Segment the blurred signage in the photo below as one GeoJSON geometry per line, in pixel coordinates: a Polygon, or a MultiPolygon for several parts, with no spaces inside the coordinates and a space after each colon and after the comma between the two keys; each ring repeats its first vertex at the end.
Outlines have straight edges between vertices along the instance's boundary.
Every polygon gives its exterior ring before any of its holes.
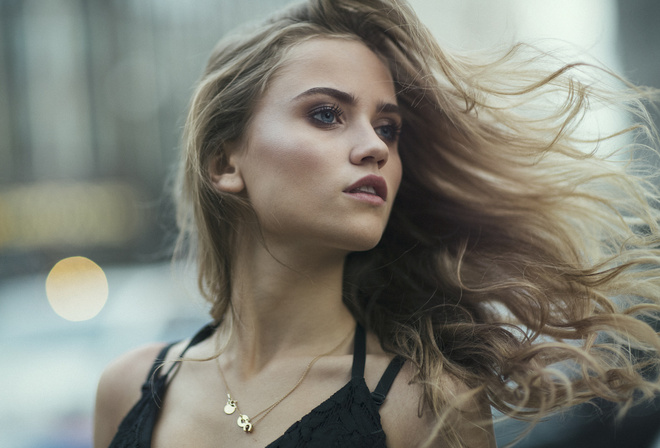
{"type": "Polygon", "coordinates": [[[7,248],[24,250],[63,247],[113,247],[122,246],[137,236],[144,227],[146,210],[140,207],[140,194],[135,188],[127,184],[118,182],[101,182],[97,183],[40,183],[14,187],[0,191],[0,251],[7,248]]]}

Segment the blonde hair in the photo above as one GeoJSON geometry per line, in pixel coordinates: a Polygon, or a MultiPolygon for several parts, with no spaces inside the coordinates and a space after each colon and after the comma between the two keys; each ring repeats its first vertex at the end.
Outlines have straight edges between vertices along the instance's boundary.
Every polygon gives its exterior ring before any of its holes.
{"type": "Polygon", "coordinates": [[[348,255],[345,268],[344,299],[358,321],[377,334],[385,350],[405,357],[415,368],[414,380],[424,385],[424,404],[440,417],[438,427],[448,444],[460,446],[460,439],[451,426],[442,424],[461,398],[450,397],[440,386],[440,377],[447,372],[470,388],[469,396],[478,396],[509,416],[535,419],[552,410],[600,397],[622,403],[622,411],[641,398],[649,398],[660,390],[658,375],[660,340],[654,328],[660,308],[660,196],[641,161],[655,152],[646,144],[657,142],[643,104],[649,93],[633,87],[606,70],[586,64],[572,64],[549,70],[553,57],[520,44],[495,61],[481,62],[444,52],[404,0],[310,0],[286,10],[259,27],[221,42],[216,48],[195,91],[185,129],[178,202],[179,247],[189,246],[198,260],[200,289],[212,304],[211,316],[219,321],[230,307],[232,249],[237,229],[256,220],[245,196],[219,193],[209,184],[208,167],[213,159],[222,164],[226,145],[242,137],[253,107],[293,46],[314,36],[359,39],[390,66],[404,123],[399,145],[403,168],[402,182],[386,231],[375,249],[348,255]],[[586,138],[579,132],[580,122],[598,106],[628,111],[637,121],[616,134],[586,138]],[[628,160],[601,155],[601,148],[625,133],[632,137],[631,147],[620,151],[628,160]]]}

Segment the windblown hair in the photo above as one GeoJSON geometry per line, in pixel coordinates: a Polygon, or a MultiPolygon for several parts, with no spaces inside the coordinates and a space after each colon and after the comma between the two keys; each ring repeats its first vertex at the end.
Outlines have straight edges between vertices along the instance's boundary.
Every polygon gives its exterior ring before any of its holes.
{"type": "Polygon", "coordinates": [[[240,226],[255,219],[246,197],[218,192],[209,182],[209,163],[224,163],[226,144],[242,137],[256,102],[295,45],[315,37],[358,39],[379,55],[391,71],[404,123],[399,145],[403,168],[403,179],[385,233],[376,248],[347,256],[344,278],[344,299],[358,321],[377,334],[385,350],[406,357],[416,369],[415,380],[424,386],[424,405],[440,416],[438,428],[450,444],[461,446],[450,425],[441,425],[460,397],[449,397],[438,382],[442,374],[450,374],[470,388],[469,396],[482,398],[507,415],[534,419],[548,412],[597,397],[622,403],[624,411],[638,399],[651,397],[660,390],[658,375],[660,340],[654,327],[660,310],[660,238],[658,197],[645,157],[656,157],[651,147],[657,142],[643,103],[650,93],[631,86],[607,70],[585,64],[557,65],[550,55],[520,44],[496,60],[481,62],[445,53],[403,0],[311,0],[283,11],[259,27],[222,41],[213,53],[194,94],[185,130],[178,203],[181,246],[192,247],[198,262],[200,290],[212,304],[211,316],[218,321],[230,308],[233,243],[240,226]],[[599,107],[619,109],[634,118],[631,125],[612,135],[586,136],[580,131],[583,119],[599,107]],[[630,145],[602,155],[625,135],[630,145]]]}

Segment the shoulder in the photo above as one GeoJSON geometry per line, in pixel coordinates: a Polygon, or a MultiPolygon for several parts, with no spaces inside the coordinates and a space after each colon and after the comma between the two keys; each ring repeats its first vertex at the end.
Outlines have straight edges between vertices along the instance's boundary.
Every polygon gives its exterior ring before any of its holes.
{"type": "MultiPolygon", "coordinates": [[[[413,369],[410,363],[406,362],[394,382],[381,409],[382,426],[387,436],[387,443],[390,448],[423,446],[432,435],[440,419],[424,403],[422,385],[412,383],[413,369]]],[[[445,422],[453,428],[461,439],[461,447],[496,447],[493,431],[489,404],[474,398],[459,401],[456,405],[458,412],[449,414],[445,422]]],[[[469,392],[469,388],[460,380],[448,374],[443,374],[437,384],[448,397],[458,397],[469,392]]],[[[447,441],[439,434],[430,446],[437,447],[449,446],[447,441]]]]}
{"type": "Polygon", "coordinates": [[[97,390],[94,421],[94,447],[108,447],[122,420],[140,398],[141,388],[157,355],[165,347],[165,343],[153,343],[133,350],[121,356],[109,364],[101,375],[97,390]]]}

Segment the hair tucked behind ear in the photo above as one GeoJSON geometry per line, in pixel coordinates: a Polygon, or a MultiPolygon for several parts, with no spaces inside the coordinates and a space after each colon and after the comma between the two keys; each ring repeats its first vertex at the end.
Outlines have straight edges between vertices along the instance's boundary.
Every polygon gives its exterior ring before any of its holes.
{"type": "Polygon", "coordinates": [[[226,143],[241,137],[254,103],[295,44],[319,36],[360,39],[390,66],[404,123],[399,148],[404,170],[402,182],[385,235],[375,249],[349,255],[345,266],[344,299],[359,320],[378,335],[384,348],[409,360],[416,369],[415,381],[424,385],[425,405],[440,416],[440,429],[448,443],[460,446],[457,434],[443,420],[461,399],[450,396],[440,386],[440,377],[449,374],[472,389],[470,393],[509,415],[534,419],[551,410],[600,397],[622,403],[624,410],[640,397],[650,397],[660,390],[658,371],[660,340],[656,332],[660,300],[660,197],[644,162],[657,154],[643,143],[658,144],[642,103],[650,94],[630,86],[607,70],[579,63],[548,69],[556,60],[521,44],[499,59],[485,63],[445,53],[405,2],[396,0],[313,0],[288,9],[255,30],[224,42],[215,50],[194,95],[186,127],[179,216],[183,240],[191,238],[196,249],[202,290],[213,304],[212,316],[219,320],[229,307],[232,243],[239,220],[250,220],[249,204],[238,196],[220,194],[208,183],[209,160],[222,160],[226,143]],[[618,108],[636,118],[636,123],[617,134],[630,136],[630,147],[620,149],[617,157],[603,156],[603,148],[616,144],[617,135],[585,137],[580,131],[581,120],[598,108],[618,108]]]}

